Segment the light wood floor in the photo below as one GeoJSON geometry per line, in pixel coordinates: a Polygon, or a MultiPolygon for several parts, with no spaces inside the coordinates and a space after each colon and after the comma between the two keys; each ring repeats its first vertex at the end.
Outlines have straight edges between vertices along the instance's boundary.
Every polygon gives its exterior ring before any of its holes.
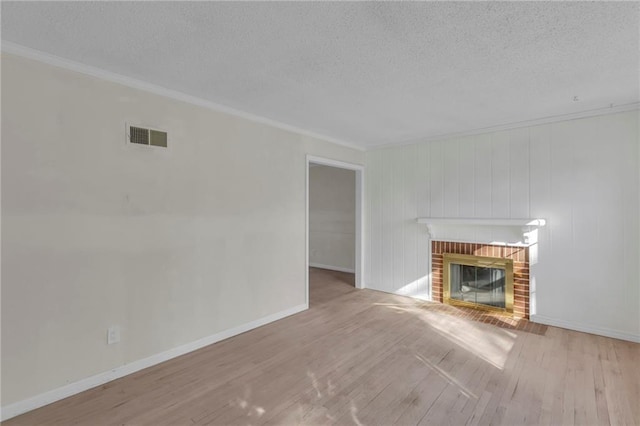
{"type": "Polygon", "coordinates": [[[5,425],[64,424],[236,425],[257,424],[353,424],[357,425],[472,424],[580,424],[640,424],[640,345],[551,327],[543,335],[500,328],[428,309],[429,304],[398,296],[367,290],[355,290],[350,274],[311,269],[310,310],[216,344],[7,421],[5,425]]]}

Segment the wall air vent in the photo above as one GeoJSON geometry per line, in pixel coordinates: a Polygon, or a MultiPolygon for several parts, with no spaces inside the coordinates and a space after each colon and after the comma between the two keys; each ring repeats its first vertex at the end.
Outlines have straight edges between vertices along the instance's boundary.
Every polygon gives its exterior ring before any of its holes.
{"type": "Polygon", "coordinates": [[[129,139],[131,143],[141,144],[145,145],[149,145],[149,131],[150,130],[138,127],[130,126],[129,130],[129,139]]]}
{"type": "Polygon", "coordinates": [[[128,138],[130,143],[152,146],[162,147],[166,148],[168,146],[167,141],[167,132],[136,126],[129,126],[128,138]]]}

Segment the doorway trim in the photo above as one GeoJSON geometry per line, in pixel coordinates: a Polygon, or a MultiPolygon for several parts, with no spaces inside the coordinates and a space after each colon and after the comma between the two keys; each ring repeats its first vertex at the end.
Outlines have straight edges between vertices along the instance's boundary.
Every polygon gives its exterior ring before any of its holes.
{"type": "Polygon", "coordinates": [[[364,166],[351,163],[307,154],[306,159],[306,187],[305,196],[306,200],[305,211],[305,235],[306,239],[305,244],[306,290],[306,303],[309,307],[309,174],[310,164],[315,164],[328,166],[355,171],[355,260],[355,287],[360,289],[365,288],[364,281],[364,174],[364,166]]]}

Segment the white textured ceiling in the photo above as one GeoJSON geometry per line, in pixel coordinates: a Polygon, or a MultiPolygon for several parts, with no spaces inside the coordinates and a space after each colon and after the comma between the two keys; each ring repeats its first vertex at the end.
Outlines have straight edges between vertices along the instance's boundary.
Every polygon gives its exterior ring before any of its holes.
{"type": "Polygon", "coordinates": [[[2,38],[17,44],[192,95],[222,105],[366,147],[437,136],[639,101],[639,3],[576,2],[378,3],[307,2],[303,3],[203,2],[2,2],[2,38]]]}

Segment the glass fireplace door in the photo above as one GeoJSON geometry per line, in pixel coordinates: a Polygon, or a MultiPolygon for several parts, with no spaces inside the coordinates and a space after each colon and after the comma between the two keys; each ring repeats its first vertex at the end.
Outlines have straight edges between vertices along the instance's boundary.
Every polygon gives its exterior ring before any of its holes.
{"type": "Polygon", "coordinates": [[[512,312],[513,306],[513,261],[509,259],[445,253],[443,257],[444,261],[443,267],[444,271],[444,303],[455,304],[486,309],[502,310],[512,312]]]}
{"type": "Polygon", "coordinates": [[[505,293],[506,275],[504,269],[473,266],[457,264],[450,264],[450,298],[452,299],[504,309],[506,307],[505,298],[505,293]]]}

